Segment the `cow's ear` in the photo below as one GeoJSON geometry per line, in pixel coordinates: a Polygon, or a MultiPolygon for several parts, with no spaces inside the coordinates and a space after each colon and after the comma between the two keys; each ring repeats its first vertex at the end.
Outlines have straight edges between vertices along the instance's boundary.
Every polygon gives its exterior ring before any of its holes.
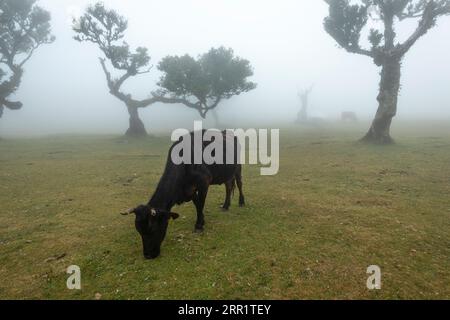
{"type": "Polygon", "coordinates": [[[179,214],[172,212],[169,213],[170,219],[171,217],[174,221],[175,220],[179,218],[179,214]]]}

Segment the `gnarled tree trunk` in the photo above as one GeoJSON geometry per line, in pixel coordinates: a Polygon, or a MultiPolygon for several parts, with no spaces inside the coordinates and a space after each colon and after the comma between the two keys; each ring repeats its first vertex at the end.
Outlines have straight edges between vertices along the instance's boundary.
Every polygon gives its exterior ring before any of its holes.
{"type": "Polygon", "coordinates": [[[392,58],[383,63],[382,67],[379,94],[377,98],[379,105],[378,109],[370,129],[362,141],[380,144],[386,144],[393,143],[393,140],[390,135],[390,130],[392,119],[396,115],[397,109],[398,96],[400,88],[401,64],[401,60],[392,58]]]}
{"type": "Polygon", "coordinates": [[[303,91],[304,92],[299,93],[299,97],[301,101],[301,109],[298,114],[296,123],[306,123],[308,120],[308,112],[309,96],[313,88],[313,86],[310,87],[310,88],[303,91]]]}
{"type": "Polygon", "coordinates": [[[218,113],[216,109],[213,109],[211,112],[214,119],[215,125],[216,128],[218,129],[222,129],[222,124],[219,117],[218,113]]]}
{"type": "Polygon", "coordinates": [[[126,136],[133,137],[142,137],[147,136],[147,133],[145,127],[143,123],[139,117],[138,110],[138,108],[134,106],[127,106],[130,117],[129,120],[129,127],[126,133],[126,136]]]}
{"type": "Polygon", "coordinates": [[[298,114],[297,121],[298,123],[302,123],[307,122],[308,118],[307,113],[307,105],[302,105],[302,107],[298,114]]]}

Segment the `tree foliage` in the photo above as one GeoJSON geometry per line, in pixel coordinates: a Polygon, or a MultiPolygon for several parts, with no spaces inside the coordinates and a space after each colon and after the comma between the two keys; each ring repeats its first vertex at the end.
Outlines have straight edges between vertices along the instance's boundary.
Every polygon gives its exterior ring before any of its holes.
{"type": "Polygon", "coordinates": [[[156,94],[162,101],[170,103],[182,103],[188,107],[196,109],[204,119],[207,113],[218,106],[221,101],[251,90],[256,89],[256,84],[246,79],[253,75],[253,71],[249,61],[235,56],[233,50],[222,47],[219,48],[213,48],[208,52],[200,56],[196,59],[188,55],[180,56],[167,56],[159,63],[158,68],[163,74],[158,84],[161,88],[156,94]]]}
{"type": "Polygon", "coordinates": [[[399,59],[403,57],[419,38],[425,34],[435,25],[438,18],[442,16],[450,14],[450,0],[362,0],[358,1],[344,0],[325,0],[329,5],[329,16],[325,19],[324,24],[326,30],[336,41],[343,48],[352,53],[362,54],[373,58],[377,65],[382,65],[386,59],[393,57],[399,59]],[[396,42],[395,23],[407,19],[418,19],[418,23],[416,29],[404,43],[396,42]],[[363,48],[360,43],[361,34],[363,30],[367,25],[370,20],[379,20],[383,22],[384,29],[380,30],[374,28],[370,30],[368,38],[370,44],[370,48],[363,48]]]}
{"type": "Polygon", "coordinates": [[[16,91],[20,84],[23,73],[23,67],[27,61],[31,58],[36,49],[42,45],[51,43],[55,40],[51,33],[50,18],[50,13],[42,8],[36,5],[36,0],[0,0],[0,118],[2,115],[4,107],[12,110],[16,110],[22,108],[22,103],[9,101],[8,97],[16,91]]]}

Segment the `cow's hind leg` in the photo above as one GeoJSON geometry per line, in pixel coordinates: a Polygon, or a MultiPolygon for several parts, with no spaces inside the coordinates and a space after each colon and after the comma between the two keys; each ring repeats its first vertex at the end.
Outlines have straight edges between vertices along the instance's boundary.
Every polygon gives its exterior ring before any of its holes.
{"type": "Polygon", "coordinates": [[[232,195],[235,184],[235,180],[234,178],[229,181],[225,183],[226,195],[224,203],[222,207],[222,208],[224,211],[228,211],[231,203],[231,195],[232,195]]]}
{"type": "Polygon", "coordinates": [[[245,206],[245,198],[243,192],[242,173],[242,168],[240,165],[235,176],[236,180],[236,182],[239,192],[239,206],[241,207],[245,206]]]}
{"type": "Polygon", "coordinates": [[[193,201],[196,208],[197,214],[197,220],[195,226],[195,231],[198,232],[202,232],[204,228],[205,223],[203,209],[204,211],[204,206],[208,190],[208,189],[204,190],[200,190],[195,193],[193,197],[193,201]]]}

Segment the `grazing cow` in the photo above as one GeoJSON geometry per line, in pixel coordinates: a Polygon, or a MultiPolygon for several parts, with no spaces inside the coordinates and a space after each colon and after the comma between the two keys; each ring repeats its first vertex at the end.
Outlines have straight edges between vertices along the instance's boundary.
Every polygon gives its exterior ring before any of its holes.
{"type": "MultiPolygon", "coordinates": [[[[179,215],[170,211],[174,205],[192,201],[195,205],[197,213],[197,220],[195,226],[195,232],[202,232],[205,223],[203,209],[210,184],[215,185],[225,184],[226,190],[226,197],[222,209],[228,210],[230,203],[230,199],[236,184],[239,190],[239,205],[244,207],[245,203],[242,187],[241,165],[237,162],[239,145],[237,137],[227,136],[226,131],[222,132],[224,151],[224,163],[226,158],[227,139],[234,139],[234,164],[207,164],[202,160],[202,164],[174,164],[171,157],[173,148],[182,142],[183,137],[170,148],[165,170],[152,197],[146,205],[141,205],[122,214],[135,214],[135,227],[141,236],[143,244],[143,251],[145,259],[154,259],[160,255],[160,247],[165,237],[168,225],[170,219],[176,220],[179,215]]],[[[191,132],[191,155],[194,156],[194,133],[191,132]]],[[[203,149],[211,143],[211,141],[203,141],[203,149]]]]}
{"type": "Polygon", "coordinates": [[[357,116],[355,112],[347,111],[343,112],[342,111],[341,118],[341,119],[343,122],[348,121],[353,122],[357,122],[358,120],[357,116]]]}

